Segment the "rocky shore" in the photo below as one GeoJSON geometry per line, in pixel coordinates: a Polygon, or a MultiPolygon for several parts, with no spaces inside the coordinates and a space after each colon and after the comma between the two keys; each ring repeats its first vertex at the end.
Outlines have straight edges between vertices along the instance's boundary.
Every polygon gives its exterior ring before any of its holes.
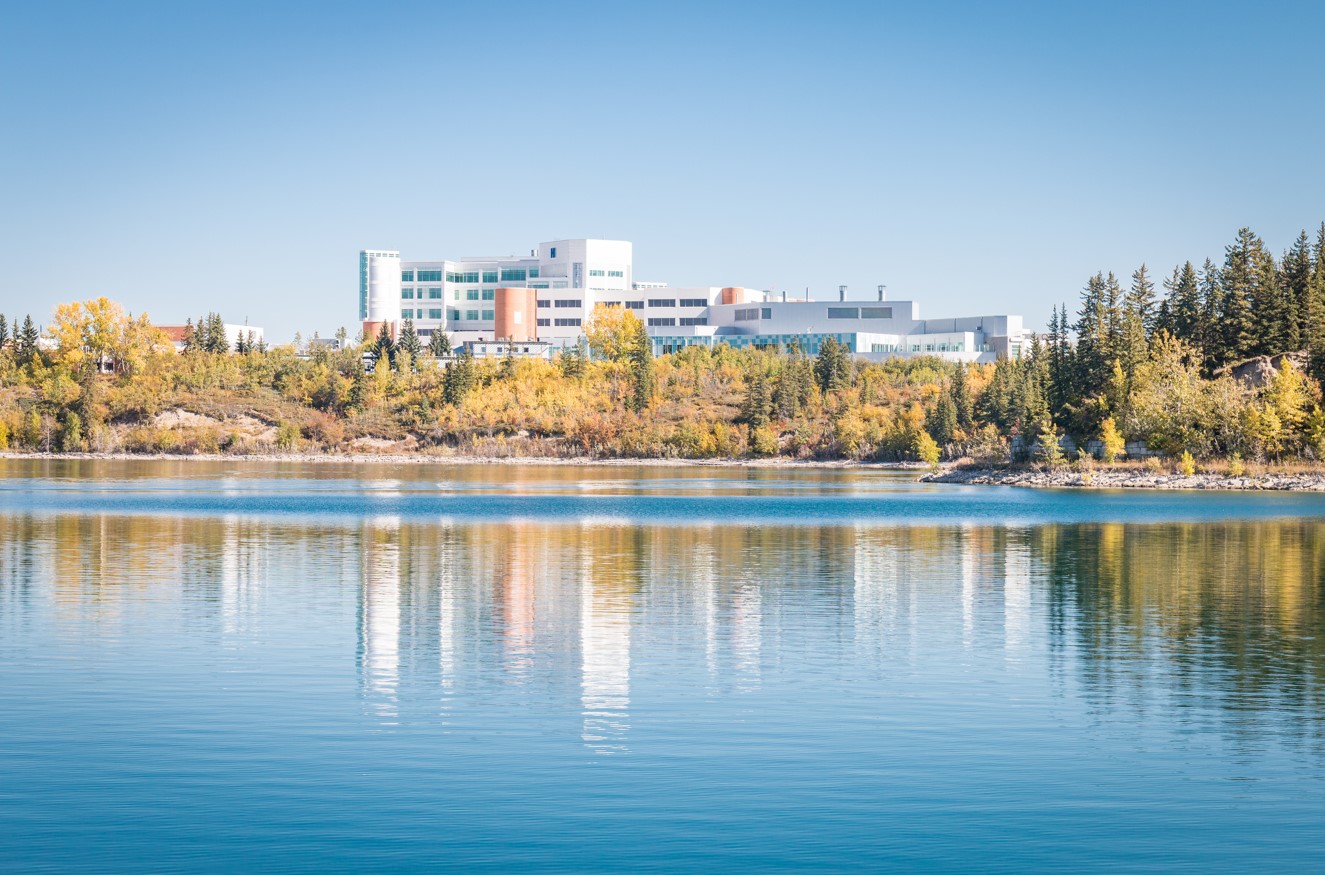
{"type": "Polygon", "coordinates": [[[718,458],[714,459],[593,457],[583,456],[480,456],[459,454],[406,452],[380,453],[248,453],[244,454],[85,452],[62,453],[18,452],[0,451],[0,460],[170,461],[185,462],[368,464],[409,465],[499,465],[632,467],[636,466],[834,469],[853,469],[919,471],[927,469],[922,462],[866,462],[854,460],[807,460],[782,457],[762,458],[718,458]]]}
{"type": "Polygon", "coordinates": [[[1064,469],[1055,471],[1026,467],[1007,467],[1001,468],[960,466],[921,476],[921,482],[972,485],[999,485],[1046,488],[1085,488],[1108,489],[1127,488],[1150,489],[1241,490],[1325,492],[1325,472],[1270,473],[1238,476],[1210,473],[1187,475],[1138,469],[1104,468],[1087,471],[1064,469]]]}

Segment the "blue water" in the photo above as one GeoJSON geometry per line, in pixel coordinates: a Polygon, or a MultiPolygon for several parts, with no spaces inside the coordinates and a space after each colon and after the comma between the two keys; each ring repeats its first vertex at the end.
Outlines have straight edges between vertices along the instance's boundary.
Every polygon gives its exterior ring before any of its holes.
{"type": "Polygon", "coordinates": [[[835,870],[894,867],[935,870],[1320,868],[1325,842],[1325,496],[1055,491],[923,486],[892,472],[637,468],[382,466],[160,462],[29,462],[0,460],[0,867],[8,871],[273,869],[522,871],[835,870]]]}

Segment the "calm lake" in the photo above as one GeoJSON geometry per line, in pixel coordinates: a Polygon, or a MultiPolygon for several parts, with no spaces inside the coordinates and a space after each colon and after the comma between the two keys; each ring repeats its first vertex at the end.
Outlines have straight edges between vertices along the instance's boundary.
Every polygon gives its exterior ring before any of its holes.
{"type": "Polygon", "coordinates": [[[21,461],[0,459],[0,865],[11,870],[448,869],[466,871],[921,869],[1314,869],[1325,859],[1325,495],[1049,491],[914,484],[913,475],[881,471],[696,468],[21,461]]]}

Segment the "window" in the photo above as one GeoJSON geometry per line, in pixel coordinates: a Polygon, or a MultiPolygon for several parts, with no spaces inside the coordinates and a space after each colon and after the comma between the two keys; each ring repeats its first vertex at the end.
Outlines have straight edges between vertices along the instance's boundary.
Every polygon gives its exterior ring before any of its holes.
{"type": "Polygon", "coordinates": [[[827,310],[827,318],[832,319],[854,319],[859,318],[859,308],[851,307],[829,307],[827,310]]]}
{"type": "Polygon", "coordinates": [[[416,272],[417,281],[422,282],[441,282],[443,278],[441,270],[421,270],[416,272]]]}
{"type": "Polygon", "coordinates": [[[556,259],[557,253],[556,247],[550,247],[550,258],[556,259]]]}
{"type": "Polygon", "coordinates": [[[601,277],[605,276],[605,271],[601,269],[590,269],[588,273],[590,277],[601,277]]]}
{"type": "MultiPolygon", "coordinates": [[[[428,298],[432,300],[440,300],[442,297],[442,289],[439,287],[428,289],[428,298]]],[[[420,289],[420,299],[422,296],[422,292],[420,289]]]]}
{"type": "Polygon", "coordinates": [[[479,311],[475,310],[465,310],[465,319],[468,321],[477,321],[479,317],[479,311]]]}
{"type": "Polygon", "coordinates": [[[551,302],[546,300],[537,300],[537,308],[546,308],[551,306],[551,302]]]}
{"type": "Polygon", "coordinates": [[[447,319],[450,321],[459,321],[461,317],[459,309],[449,308],[447,310],[447,319]]]}
{"type": "Polygon", "coordinates": [[[860,318],[869,319],[892,319],[893,310],[891,307],[860,307],[860,318]]]}
{"type": "Polygon", "coordinates": [[[631,309],[636,310],[643,309],[643,301],[625,301],[625,309],[631,309]]]}
{"type": "Polygon", "coordinates": [[[479,299],[480,293],[478,289],[470,289],[466,291],[466,300],[474,301],[479,299]]]}
{"type": "Polygon", "coordinates": [[[602,307],[609,308],[621,307],[621,302],[617,301],[605,301],[600,303],[602,307]]]}
{"type": "Polygon", "coordinates": [[[874,343],[871,346],[871,352],[876,353],[887,353],[896,351],[895,346],[890,344],[874,343]]]}
{"type": "Polygon", "coordinates": [[[413,319],[413,309],[402,309],[402,319],[413,319]]]}
{"type": "Polygon", "coordinates": [[[439,320],[442,318],[442,310],[437,308],[428,310],[428,319],[439,320]]]}
{"type": "Polygon", "coordinates": [[[680,299],[679,306],[684,307],[704,307],[708,306],[708,300],[700,298],[699,299],[691,298],[689,299],[680,299]]]}
{"type": "Polygon", "coordinates": [[[618,270],[610,270],[606,272],[608,277],[624,278],[624,271],[618,270]]]}
{"type": "Polygon", "coordinates": [[[503,282],[518,281],[525,282],[527,275],[527,271],[522,268],[505,268],[500,271],[500,279],[503,282]]]}
{"type": "Polygon", "coordinates": [[[577,318],[558,318],[554,320],[556,327],[581,327],[581,319],[577,318]]]}
{"type": "Polygon", "coordinates": [[[482,313],[482,318],[485,320],[494,320],[494,311],[490,310],[483,310],[482,313]]]}
{"type": "Polygon", "coordinates": [[[539,267],[532,267],[528,269],[528,277],[531,279],[538,278],[540,274],[539,273],[539,267]]]}
{"type": "Polygon", "coordinates": [[[495,299],[495,290],[491,289],[483,289],[481,295],[481,299],[485,301],[491,301],[495,299]]]}
{"type": "Polygon", "coordinates": [[[707,317],[680,317],[680,326],[703,326],[708,324],[707,317]]]}
{"type": "Polygon", "coordinates": [[[676,307],[676,299],[648,299],[648,307],[676,307]]]}
{"type": "Polygon", "coordinates": [[[539,318],[537,321],[537,325],[540,327],[550,327],[551,320],[547,318],[539,318]]]}
{"type": "Polygon", "coordinates": [[[752,321],[760,319],[760,308],[749,308],[747,309],[739,309],[735,311],[735,321],[752,321]]]}
{"type": "Polygon", "coordinates": [[[581,306],[581,302],[578,300],[564,299],[559,299],[555,301],[555,308],[577,308],[581,306]]]}
{"type": "Polygon", "coordinates": [[[648,327],[676,326],[676,321],[675,317],[650,317],[647,321],[648,327]]]}
{"type": "Polygon", "coordinates": [[[412,300],[414,297],[414,292],[412,288],[402,289],[401,296],[403,300],[412,300]]]}
{"type": "Polygon", "coordinates": [[[402,282],[414,282],[414,271],[402,271],[401,278],[402,282]]]}
{"type": "Polygon", "coordinates": [[[761,318],[767,320],[772,319],[772,309],[767,307],[761,309],[761,318]]]}
{"type": "Polygon", "coordinates": [[[486,284],[489,283],[495,283],[499,282],[499,276],[498,271],[482,271],[482,282],[486,284]]]}
{"type": "Polygon", "coordinates": [[[910,352],[920,352],[921,348],[919,344],[914,343],[910,345],[910,352]]]}

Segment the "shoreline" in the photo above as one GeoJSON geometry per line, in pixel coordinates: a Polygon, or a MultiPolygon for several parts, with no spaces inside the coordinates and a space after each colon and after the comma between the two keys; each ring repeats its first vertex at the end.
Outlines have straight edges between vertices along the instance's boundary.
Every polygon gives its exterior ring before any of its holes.
{"type": "Polygon", "coordinates": [[[661,457],[643,458],[538,456],[534,457],[509,456],[493,457],[464,455],[384,454],[333,454],[267,453],[241,454],[97,453],[93,452],[55,453],[0,451],[0,461],[8,460],[152,461],[225,462],[347,464],[454,465],[628,467],[685,467],[838,469],[904,471],[921,472],[929,468],[921,462],[870,462],[854,460],[805,460],[782,458],[750,458],[692,459],[661,457]]]}
{"type": "Polygon", "coordinates": [[[1050,471],[1031,468],[1005,468],[970,466],[954,466],[937,473],[930,473],[920,477],[920,482],[959,485],[987,485],[1032,488],[1113,489],[1325,492],[1325,470],[1315,472],[1246,474],[1236,477],[1224,474],[1202,473],[1189,475],[1141,470],[1099,468],[1089,471],[1067,470],[1050,471]]]}

